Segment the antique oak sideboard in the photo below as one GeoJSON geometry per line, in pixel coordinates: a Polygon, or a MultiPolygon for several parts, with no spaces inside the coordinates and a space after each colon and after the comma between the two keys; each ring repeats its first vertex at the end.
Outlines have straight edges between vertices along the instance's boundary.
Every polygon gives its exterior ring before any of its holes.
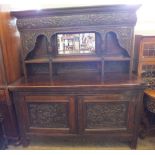
{"type": "Polygon", "coordinates": [[[20,34],[22,45],[21,57],[23,66],[23,70],[24,76],[20,79],[9,85],[9,91],[12,93],[17,115],[20,130],[20,134],[23,145],[28,145],[27,141],[33,135],[48,135],[86,136],[99,136],[117,138],[131,142],[131,148],[136,148],[139,129],[140,116],[142,108],[142,102],[144,86],[142,82],[136,76],[132,74],[133,53],[134,26],[136,23],[136,12],[138,5],[131,6],[125,5],[111,5],[109,6],[83,7],[75,8],[47,9],[39,11],[27,11],[11,12],[12,16],[17,18],[17,26],[20,34]]]}

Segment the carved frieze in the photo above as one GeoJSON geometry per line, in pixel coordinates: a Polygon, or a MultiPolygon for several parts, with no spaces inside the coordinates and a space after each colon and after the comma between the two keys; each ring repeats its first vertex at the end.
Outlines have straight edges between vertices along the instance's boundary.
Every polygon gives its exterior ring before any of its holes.
{"type": "Polygon", "coordinates": [[[107,128],[117,128],[126,127],[127,123],[127,110],[128,104],[124,102],[120,103],[103,103],[105,104],[98,103],[100,104],[95,103],[91,103],[87,104],[86,111],[86,128],[107,128]]]}
{"type": "Polygon", "coordinates": [[[51,103],[47,104],[43,104],[39,103],[35,104],[36,103],[30,103],[28,108],[29,112],[29,116],[30,124],[31,127],[50,128],[67,128],[68,126],[67,118],[67,114],[66,105],[64,104],[51,103]]]}
{"type": "Polygon", "coordinates": [[[17,25],[19,30],[24,29],[28,29],[45,28],[66,27],[78,26],[101,25],[120,25],[124,24],[129,25],[135,25],[136,21],[136,15],[132,13],[132,14],[129,12],[122,12],[124,13],[118,12],[117,13],[111,12],[106,12],[102,13],[92,13],[78,14],[80,15],[74,14],[70,15],[58,16],[52,16],[38,17],[34,17],[22,18],[17,20],[17,25]]]}

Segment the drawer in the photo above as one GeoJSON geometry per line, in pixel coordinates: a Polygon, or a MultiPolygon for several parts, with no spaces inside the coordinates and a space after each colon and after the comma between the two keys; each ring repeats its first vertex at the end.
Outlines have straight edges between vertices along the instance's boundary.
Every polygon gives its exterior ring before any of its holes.
{"type": "Polygon", "coordinates": [[[65,96],[62,96],[58,95],[60,96],[56,95],[55,96],[49,95],[44,95],[40,94],[38,95],[26,95],[24,98],[26,102],[45,102],[43,103],[48,102],[68,102],[69,98],[65,96]]]}
{"type": "Polygon", "coordinates": [[[110,94],[106,94],[90,96],[83,96],[83,100],[86,102],[99,102],[114,101],[119,101],[130,100],[131,93],[130,95],[130,93],[126,94],[128,93],[121,93],[123,94],[119,93],[114,93],[116,94],[112,93],[110,94]]]}

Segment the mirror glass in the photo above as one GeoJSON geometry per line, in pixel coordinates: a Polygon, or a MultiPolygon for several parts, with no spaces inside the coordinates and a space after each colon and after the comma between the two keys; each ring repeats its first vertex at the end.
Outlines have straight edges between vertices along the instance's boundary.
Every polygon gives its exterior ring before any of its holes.
{"type": "Polygon", "coordinates": [[[95,53],[95,33],[65,33],[61,34],[57,34],[57,40],[58,50],[58,54],[91,54],[95,53]]]}

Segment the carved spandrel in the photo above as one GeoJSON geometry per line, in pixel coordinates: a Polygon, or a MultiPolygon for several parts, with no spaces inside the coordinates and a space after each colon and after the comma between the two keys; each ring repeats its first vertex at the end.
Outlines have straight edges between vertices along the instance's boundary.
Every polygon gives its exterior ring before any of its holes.
{"type": "Polygon", "coordinates": [[[129,53],[128,52],[129,56],[132,48],[132,41],[131,43],[133,36],[132,37],[133,33],[133,29],[130,27],[123,27],[125,28],[117,29],[116,33],[117,32],[120,45],[126,49],[129,53]]]}
{"type": "Polygon", "coordinates": [[[81,15],[70,15],[58,16],[34,17],[22,19],[18,19],[17,21],[17,25],[19,29],[24,29],[43,28],[49,28],[60,27],[79,26],[98,25],[120,25],[126,23],[126,24],[135,25],[136,21],[136,16],[137,15],[126,12],[122,13],[115,13],[109,12],[111,13],[105,13],[106,12],[102,13],[85,14],[81,15]]]}
{"type": "Polygon", "coordinates": [[[111,31],[115,32],[118,38],[120,44],[123,48],[127,50],[129,55],[130,55],[130,52],[132,48],[131,44],[133,43],[131,43],[132,37],[132,28],[130,27],[110,27],[106,28],[108,27],[103,27],[103,31],[101,28],[100,32],[102,39],[103,43],[102,47],[104,50],[105,46],[105,42],[106,34],[111,31]]]}
{"type": "Polygon", "coordinates": [[[128,52],[121,46],[120,45],[118,38],[115,32],[111,31],[109,31],[108,33],[107,31],[105,38],[106,36],[105,40],[105,44],[104,55],[109,56],[116,56],[116,57],[118,56],[129,57],[128,52]]]}
{"type": "Polygon", "coordinates": [[[50,104],[42,104],[36,103],[38,104],[30,103],[28,108],[29,112],[29,116],[30,124],[31,127],[50,128],[66,128],[68,127],[67,116],[67,112],[66,105],[64,104],[60,104],[54,103],[50,104]]]}
{"type": "Polygon", "coordinates": [[[21,32],[22,41],[23,47],[23,58],[25,59],[29,52],[30,52],[34,49],[36,41],[38,36],[43,35],[47,37],[48,44],[50,44],[50,40],[52,35],[53,35],[53,32],[49,31],[44,31],[46,30],[42,31],[39,31],[35,30],[33,31],[25,31],[21,32]]]}
{"type": "Polygon", "coordinates": [[[98,103],[100,104],[95,103],[91,103],[87,104],[86,111],[86,128],[92,129],[93,128],[117,128],[126,127],[127,123],[127,110],[128,104],[124,102],[125,103],[103,103],[105,104],[98,103]]]}

